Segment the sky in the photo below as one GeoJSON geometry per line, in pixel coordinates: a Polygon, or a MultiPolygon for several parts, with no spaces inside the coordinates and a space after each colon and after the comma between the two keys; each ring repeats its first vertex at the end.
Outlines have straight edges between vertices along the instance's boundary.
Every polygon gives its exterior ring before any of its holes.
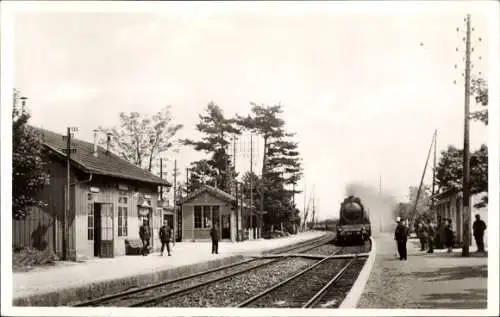
{"type": "MultiPolygon", "coordinates": [[[[466,6],[455,5],[444,10],[435,2],[419,4],[417,10],[365,9],[340,10],[339,4],[320,3],[312,4],[279,2],[262,4],[217,3],[163,4],[134,12],[119,10],[117,5],[107,12],[97,12],[97,5],[83,12],[70,12],[66,10],[21,12],[14,16],[14,85],[26,98],[32,115],[31,124],[62,133],[68,125],[79,127],[78,138],[93,142],[93,130],[99,126],[109,127],[119,124],[119,113],[136,111],[149,116],[169,104],[175,121],[185,125],[177,137],[198,139],[202,136],[194,129],[199,115],[211,100],[219,105],[227,116],[249,114],[251,102],[268,105],[282,103],[287,130],[295,133],[303,160],[304,178],[296,188],[307,188],[307,196],[313,190],[320,203],[319,219],[336,216],[348,182],[361,182],[378,187],[380,176],[383,191],[402,201],[407,199],[408,187],[418,185],[434,130],[438,130],[438,153],[450,144],[463,147],[464,69],[464,37],[466,6]]],[[[482,6],[468,7],[472,15],[473,72],[488,78],[490,25],[488,16],[482,6]]],[[[183,180],[185,167],[202,156],[190,148],[181,147],[178,154],[170,153],[167,170],[172,170],[176,158],[183,180]]],[[[471,123],[471,151],[487,141],[487,129],[481,123],[471,123]]],[[[247,171],[249,158],[240,144],[236,164],[239,171],[247,171]]],[[[297,194],[297,206],[302,207],[305,195],[297,194]]],[[[262,155],[262,142],[257,142],[256,154],[262,155]]],[[[431,183],[429,170],[424,181],[431,183]]]]}

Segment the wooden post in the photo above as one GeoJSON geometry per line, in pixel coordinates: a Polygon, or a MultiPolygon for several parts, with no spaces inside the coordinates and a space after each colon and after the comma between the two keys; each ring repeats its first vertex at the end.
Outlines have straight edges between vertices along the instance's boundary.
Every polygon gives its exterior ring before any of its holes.
{"type": "Polygon", "coordinates": [[[253,221],[253,217],[254,213],[253,212],[253,136],[251,132],[250,137],[250,228],[252,233],[252,237],[254,234],[253,221]]]}
{"type": "Polygon", "coordinates": [[[235,183],[235,194],[236,192],[235,199],[235,206],[236,220],[236,224],[235,228],[236,232],[236,241],[240,241],[239,236],[239,212],[238,193],[238,183],[235,183]]]}
{"type": "MultiPolygon", "coordinates": [[[[160,178],[163,179],[163,160],[164,159],[160,158],[160,178]]],[[[163,201],[163,185],[160,185],[160,200],[163,201]]]]}
{"type": "MultiPolygon", "coordinates": [[[[177,199],[176,201],[177,195],[177,185],[176,181],[177,175],[177,162],[175,159],[174,164],[174,183],[173,198],[174,212],[176,219],[176,224],[178,227],[179,221],[179,214],[177,206],[177,199]]],[[[174,228],[174,246],[175,244],[175,239],[176,241],[175,235],[176,233],[174,228]]],[[[179,228],[177,228],[177,235],[179,231],[179,228]]]]}
{"type": "Polygon", "coordinates": [[[469,140],[470,92],[470,64],[471,46],[470,39],[471,33],[470,16],[468,13],[466,20],[467,25],[466,40],[465,76],[464,124],[464,138],[463,161],[463,234],[462,256],[467,257],[469,256],[470,235],[470,170],[469,140]]]}

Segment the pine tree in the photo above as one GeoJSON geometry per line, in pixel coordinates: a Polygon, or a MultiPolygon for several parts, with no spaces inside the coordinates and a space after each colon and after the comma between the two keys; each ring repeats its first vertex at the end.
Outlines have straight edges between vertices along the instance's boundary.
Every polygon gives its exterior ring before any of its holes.
{"type": "Polygon", "coordinates": [[[286,132],[285,127],[285,122],[281,117],[283,110],[280,104],[272,106],[257,105],[251,102],[252,110],[252,114],[246,117],[238,116],[238,124],[248,130],[261,136],[264,141],[264,150],[261,181],[258,190],[260,197],[258,205],[261,209],[268,212],[264,217],[264,222],[267,226],[284,224],[286,228],[297,222],[296,209],[292,202],[293,191],[286,187],[297,183],[301,176],[301,166],[297,143],[293,142],[291,139],[294,135],[286,132]]]}
{"type": "Polygon", "coordinates": [[[196,127],[196,129],[203,134],[201,141],[186,140],[182,140],[185,145],[193,146],[195,150],[204,152],[210,155],[209,159],[198,161],[191,164],[190,190],[196,190],[201,184],[201,180],[206,183],[219,188],[227,192],[231,192],[231,180],[235,178],[236,174],[234,168],[231,164],[228,148],[231,136],[240,134],[240,130],[235,127],[235,120],[226,118],[223,113],[222,109],[214,103],[210,101],[205,110],[205,114],[198,115],[200,120],[196,127]]]}
{"type": "Polygon", "coordinates": [[[19,91],[14,90],[13,97],[13,117],[12,126],[13,130],[12,183],[12,190],[13,194],[12,203],[12,214],[14,219],[24,219],[27,215],[28,211],[28,207],[34,206],[39,207],[45,207],[46,203],[36,197],[38,193],[42,190],[48,176],[45,170],[46,163],[44,153],[44,148],[39,134],[27,125],[28,121],[31,117],[25,106],[24,100],[20,101],[21,99],[19,91]]]}

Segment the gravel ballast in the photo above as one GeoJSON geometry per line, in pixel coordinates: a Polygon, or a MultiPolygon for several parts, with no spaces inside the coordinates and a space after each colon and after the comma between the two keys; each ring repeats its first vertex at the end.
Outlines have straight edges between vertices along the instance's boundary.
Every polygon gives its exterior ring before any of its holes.
{"type": "Polygon", "coordinates": [[[291,276],[297,272],[317,262],[313,260],[300,258],[292,258],[290,259],[284,259],[261,268],[256,269],[246,273],[229,278],[220,282],[202,287],[185,294],[179,294],[147,307],[228,307],[235,306],[247,299],[291,276]]]}

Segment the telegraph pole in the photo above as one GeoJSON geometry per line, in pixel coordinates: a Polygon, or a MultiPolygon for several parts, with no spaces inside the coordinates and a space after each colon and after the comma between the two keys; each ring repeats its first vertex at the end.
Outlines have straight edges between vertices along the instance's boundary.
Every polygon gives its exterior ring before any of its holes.
{"type": "MultiPolygon", "coordinates": [[[[177,161],[175,158],[174,165],[174,184],[173,197],[174,213],[176,217],[177,226],[179,226],[179,219],[181,216],[179,211],[178,213],[177,202],[177,177],[177,161]]],[[[175,234],[179,235],[178,234],[180,231],[178,227],[176,232],[174,232],[174,246],[176,239],[175,234]]]]}
{"type": "Polygon", "coordinates": [[[469,210],[470,202],[470,157],[469,153],[470,149],[469,138],[469,128],[470,106],[470,86],[471,50],[471,35],[470,14],[468,14],[466,18],[466,44],[465,67],[465,89],[464,112],[464,139],[463,162],[463,220],[464,218],[463,227],[463,235],[462,256],[467,257],[469,256],[470,235],[470,208],[469,210]]]}
{"type": "MultiPolygon", "coordinates": [[[[163,160],[164,159],[160,158],[160,178],[163,179],[163,160]]],[[[160,185],[160,200],[163,201],[163,185],[160,185]]]]}
{"type": "Polygon", "coordinates": [[[434,214],[435,208],[435,202],[434,197],[435,191],[435,187],[436,167],[436,163],[437,139],[437,130],[435,130],[433,158],[433,173],[432,186],[432,190],[431,197],[433,197],[431,200],[431,210],[434,214]]]}
{"type": "Polygon", "coordinates": [[[253,135],[254,134],[250,133],[250,227],[252,231],[252,234],[254,234],[253,221],[253,215],[254,217],[253,208],[253,135]]]}
{"type": "Polygon", "coordinates": [[[75,127],[67,127],[67,135],[62,137],[66,140],[66,148],[61,150],[66,153],[67,159],[67,175],[66,179],[65,200],[65,207],[62,221],[63,231],[62,248],[63,260],[68,260],[69,237],[68,222],[68,217],[71,211],[70,193],[71,167],[71,152],[76,153],[76,148],[72,148],[71,138],[72,134],[72,131],[76,131],[79,130],[75,127]]]}

